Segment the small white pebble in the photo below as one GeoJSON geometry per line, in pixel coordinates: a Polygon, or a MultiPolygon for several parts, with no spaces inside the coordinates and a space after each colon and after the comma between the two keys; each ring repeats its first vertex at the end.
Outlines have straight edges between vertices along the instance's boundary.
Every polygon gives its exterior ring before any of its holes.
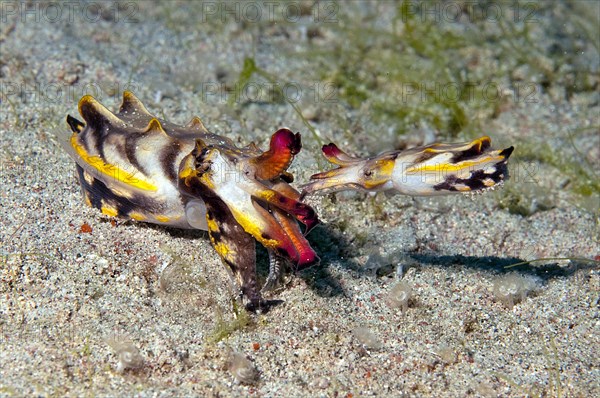
{"type": "Polygon", "coordinates": [[[456,362],[456,353],[452,348],[448,346],[443,345],[436,349],[433,353],[440,358],[440,360],[446,364],[451,364],[456,362]]]}
{"type": "Polygon", "coordinates": [[[131,342],[121,337],[114,337],[116,338],[107,339],[106,341],[116,353],[118,360],[116,367],[116,371],[119,373],[123,373],[126,369],[137,369],[142,367],[144,363],[144,359],[139,352],[138,348],[134,346],[131,342]]]}
{"type": "Polygon", "coordinates": [[[409,306],[409,302],[413,295],[413,291],[411,286],[405,282],[399,282],[391,288],[387,300],[388,304],[391,308],[396,309],[400,309],[402,313],[406,312],[409,306]]]}
{"type": "Polygon", "coordinates": [[[382,344],[375,334],[367,328],[363,327],[357,327],[353,332],[354,336],[365,348],[375,350],[382,348],[382,344]]]}
{"type": "Polygon", "coordinates": [[[516,273],[511,273],[498,277],[494,283],[493,290],[496,299],[502,302],[507,308],[512,308],[515,304],[524,300],[530,292],[536,289],[539,284],[539,279],[532,276],[526,276],[516,273]]]}
{"type": "Polygon", "coordinates": [[[259,378],[259,374],[254,365],[245,355],[241,353],[233,352],[230,357],[228,366],[229,370],[236,380],[241,383],[246,384],[252,384],[256,382],[259,378]]]}

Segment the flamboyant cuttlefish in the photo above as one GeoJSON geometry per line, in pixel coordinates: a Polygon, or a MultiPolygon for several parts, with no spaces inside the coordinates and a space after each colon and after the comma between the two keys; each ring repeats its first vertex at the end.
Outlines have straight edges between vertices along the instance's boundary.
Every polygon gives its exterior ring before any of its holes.
{"type": "Polygon", "coordinates": [[[296,271],[318,263],[319,259],[304,236],[319,222],[316,212],[303,201],[303,196],[318,191],[326,192],[347,189],[359,189],[367,191],[395,190],[408,195],[431,195],[485,190],[503,182],[508,176],[506,162],[514,148],[490,150],[490,138],[484,137],[464,144],[434,144],[401,151],[388,152],[368,159],[351,157],[332,144],[323,147],[323,152],[329,161],[340,167],[313,175],[301,194],[290,185],[294,177],[286,170],[301,147],[300,134],[283,128],[272,134],[268,151],[261,151],[254,143],[240,149],[229,139],[209,132],[196,116],[184,127],[155,118],[131,92],[125,92],[119,111],[115,115],[89,95],[79,101],[79,111],[85,123],[67,115],[67,122],[73,133],[63,144],[75,161],[86,204],[101,210],[104,214],[175,227],[207,230],[213,247],[236,278],[247,308],[253,310],[268,308],[257,283],[256,270],[255,239],[266,248],[270,257],[269,274],[261,291],[272,289],[279,279],[284,261],[290,262],[296,271]],[[303,232],[297,221],[305,226],[303,232]]]}

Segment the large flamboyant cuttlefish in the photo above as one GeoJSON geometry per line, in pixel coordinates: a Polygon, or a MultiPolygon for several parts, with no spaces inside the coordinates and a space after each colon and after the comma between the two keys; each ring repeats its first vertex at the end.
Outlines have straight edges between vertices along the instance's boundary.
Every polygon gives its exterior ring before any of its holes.
{"type": "Polygon", "coordinates": [[[152,115],[132,93],[126,91],[118,113],[114,114],[90,96],[84,96],[79,103],[79,111],[85,123],[67,115],[67,122],[73,133],[63,144],[77,164],[77,170],[86,203],[108,215],[182,228],[207,230],[213,247],[236,278],[247,308],[251,310],[266,309],[269,305],[262,298],[261,291],[272,289],[280,278],[283,262],[288,261],[297,271],[315,264],[320,260],[304,236],[319,222],[316,212],[303,201],[303,195],[345,189],[376,191],[393,189],[408,195],[429,195],[486,190],[501,183],[508,177],[506,162],[513,148],[491,151],[488,136],[465,144],[434,144],[403,151],[391,152],[365,159],[351,157],[332,144],[322,147],[328,160],[340,167],[310,177],[313,181],[304,186],[302,195],[290,185],[294,177],[286,170],[301,147],[300,134],[283,128],[272,134],[268,151],[262,151],[252,143],[244,148],[237,148],[232,141],[208,131],[199,118],[195,117],[184,127],[161,120],[152,115]],[[255,239],[267,249],[270,259],[269,274],[263,287],[259,289],[256,273],[255,239]],[[298,223],[304,224],[303,232],[298,223]]]}

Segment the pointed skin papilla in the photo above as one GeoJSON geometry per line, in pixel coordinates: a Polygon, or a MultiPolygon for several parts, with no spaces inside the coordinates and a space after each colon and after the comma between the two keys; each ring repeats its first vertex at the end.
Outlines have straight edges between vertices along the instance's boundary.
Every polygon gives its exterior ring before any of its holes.
{"type": "Polygon", "coordinates": [[[73,133],[80,133],[85,128],[85,124],[77,119],[69,115],[68,114],[66,120],[73,133]]]}
{"type": "Polygon", "coordinates": [[[124,91],[123,96],[122,103],[119,109],[119,114],[139,114],[148,117],[152,117],[151,113],[149,112],[143,104],[132,92],[128,91],[124,91]]]}
{"type": "Polygon", "coordinates": [[[124,122],[96,100],[91,95],[87,95],[82,97],[78,104],[79,112],[89,126],[94,129],[99,130],[105,127],[124,127],[124,122]]]}

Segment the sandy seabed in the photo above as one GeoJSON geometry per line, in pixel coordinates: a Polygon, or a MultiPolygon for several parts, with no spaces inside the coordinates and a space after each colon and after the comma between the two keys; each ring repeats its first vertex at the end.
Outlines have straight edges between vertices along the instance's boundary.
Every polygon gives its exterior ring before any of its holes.
{"type": "MultiPolygon", "coordinates": [[[[206,2],[194,7],[185,2],[80,3],[70,18],[66,2],[58,15],[49,3],[1,3],[0,8],[0,161],[2,254],[0,268],[0,396],[194,396],[337,397],[390,396],[441,397],[600,396],[599,274],[596,259],[600,256],[597,195],[583,204],[567,191],[569,180],[560,168],[518,158],[522,137],[544,140],[554,149],[570,131],[592,127],[590,134],[579,136],[571,160],[578,163],[583,156],[598,166],[598,88],[566,98],[560,86],[537,93],[536,102],[513,102],[485,121],[486,131],[497,145],[515,145],[508,190],[533,193],[528,214],[518,214],[501,205],[501,191],[479,196],[424,199],[354,193],[308,198],[325,222],[308,237],[322,259],[319,267],[288,277],[272,297],[284,301],[266,314],[251,315],[233,309],[231,281],[204,232],[187,232],[123,220],[115,221],[83,204],[72,161],[59,145],[55,134],[66,131],[65,114],[77,115],[77,99],[89,92],[114,110],[124,89],[132,89],[156,115],[182,124],[198,113],[209,129],[244,144],[254,141],[264,148],[272,132],[282,125],[303,133],[304,147],[291,169],[300,183],[325,166],[316,140],[286,101],[250,100],[230,106],[222,89],[234,87],[247,56],[278,78],[315,91],[326,78],[311,74],[318,67],[307,53],[351,44],[344,31],[372,28],[390,29],[391,3],[331,8],[324,2],[320,11],[340,13],[334,25],[318,24],[309,2],[293,3],[309,9],[304,17],[254,23],[249,13],[236,18],[223,12],[221,3],[206,2]],[[492,286],[508,271],[503,267],[524,260],[570,257],[578,261],[544,261],[511,270],[534,281],[531,294],[511,308],[496,299],[492,286]],[[389,305],[389,292],[400,278],[412,287],[413,296],[406,312],[389,305]],[[245,357],[256,372],[233,373],[231,359],[245,357]],[[352,20],[356,24],[339,29],[342,20],[352,20]]],[[[394,148],[396,142],[376,133],[381,126],[369,123],[369,107],[352,108],[341,98],[334,103],[315,101],[314,95],[297,103],[321,137],[362,155],[374,148],[394,148]],[[347,133],[357,120],[365,124],[351,135],[347,133]]],[[[586,57],[598,73],[598,51],[586,57]]],[[[243,14],[253,3],[236,3],[243,14]]],[[[265,255],[258,256],[264,278],[265,255]]],[[[538,18],[553,18],[553,8],[538,18]]],[[[483,64],[488,48],[481,48],[483,64]]],[[[414,132],[422,140],[423,128],[414,132]]]]}

